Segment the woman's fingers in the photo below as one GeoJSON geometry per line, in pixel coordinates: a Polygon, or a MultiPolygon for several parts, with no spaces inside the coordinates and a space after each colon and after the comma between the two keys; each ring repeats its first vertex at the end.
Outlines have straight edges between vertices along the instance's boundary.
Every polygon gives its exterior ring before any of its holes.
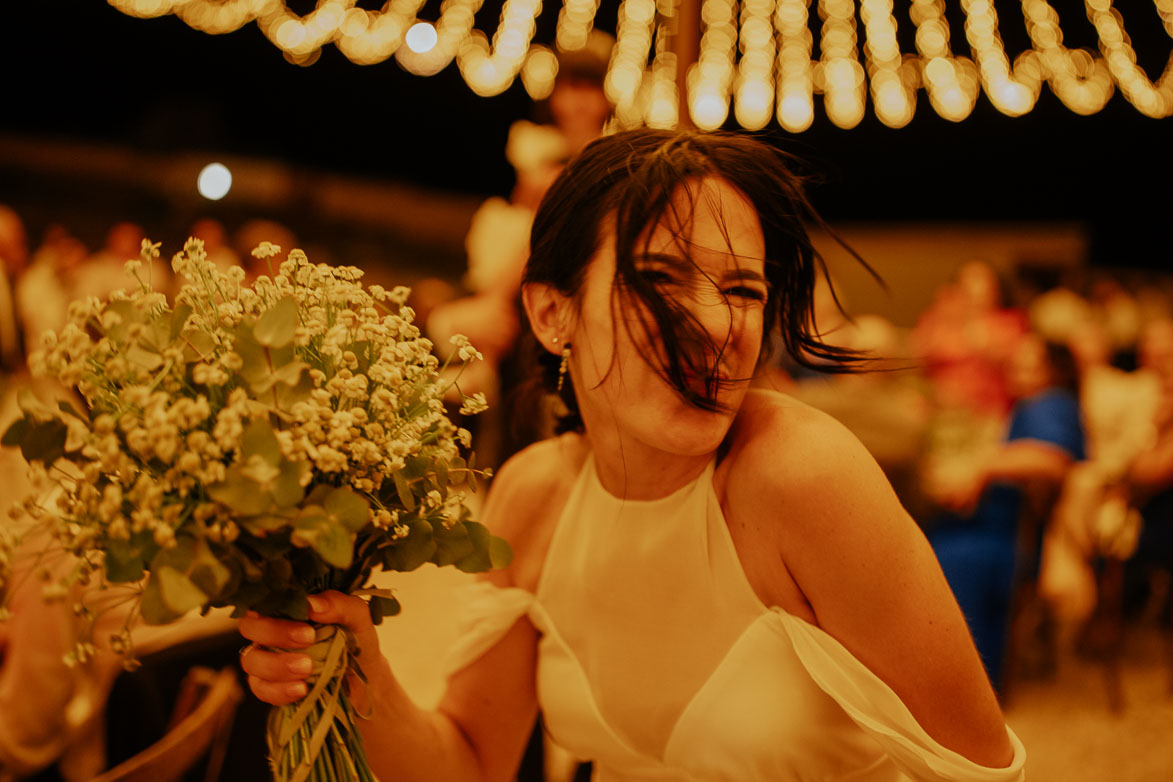
{"type": "Polygon", "coordinates": [[[308,646],[315,642],[315,632],[311,626],[302,622],[264,617],[251,612],[239,620],[239,628],[242,635],[254,643],[281,648],[298,648],[308,646]]]}
{"type": "Polygon", "coordinates": [[[377,637],[370,616],[368,604],[361,598],[336,591],[329,591],[309,596],[310,611],[309,616],[312,621],[324,624],[336,624],[345,626],[353,632],[360,646],[377,645],[377,637]]]}
{"type": "Polygon", "coordinates": [[[296,701],[305,696],[308,690],[304,682],[275,682],[249,675],[248,680],[249,686],[256,697],[262,701],[275,706],[282,706],[296,701]]]}

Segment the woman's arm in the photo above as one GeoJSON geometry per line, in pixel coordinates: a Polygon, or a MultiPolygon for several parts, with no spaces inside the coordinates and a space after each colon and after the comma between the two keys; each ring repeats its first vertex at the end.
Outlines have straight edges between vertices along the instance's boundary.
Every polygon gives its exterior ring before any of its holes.
{"type": "Polygon", "coordinates": [[[1005,767],[1013,756],[1002,714],[962,616],[928,542],[900,504],[876,463],[854,436],[832,419],[795,402],[755,405],[748,419],[738,423],[727,492],[730,514],[758,525],[759,556],[772,556],[777,580],[792,577],[814,613],[816,623],[892,689],[927,733],[939,743],[984,766],[1005,767]]]}
{"type": "MultiPolygon", "coordinates": [[[[503,782],[514,777],[537,713],[535,682],[537,632],[523,616],[491,650],[450,678],[448,690],[436,712],[419,708],[402,687],[382,653],[364,601],[331,591],[311,598],[311,621],[344,625],[354,632],[367,684],[352,679],[349,690],[358,712],[370,716],[358,722],[370,763],[377,776],[402,782],[474,782],[503,782]]],[[[483,515],[484,523],[512,544],[515,556],[510,568],[485,576],[500,586],[532,586],[532,574],[541,570],[534,557],[545,555],[543,519],[564,475],[549,444],[540,444],[517,455],[497,474],[483,515]]],[[[295,653],[272,653],[253,645],[241,658],[252,690],[260,699],[279,706],[304,696],[307,656],[295,653]]],[[[289,648],[306,647],[312,639],[303,623],[249,616],[239,621],[242,634],[256,644],[289,648]]]]}

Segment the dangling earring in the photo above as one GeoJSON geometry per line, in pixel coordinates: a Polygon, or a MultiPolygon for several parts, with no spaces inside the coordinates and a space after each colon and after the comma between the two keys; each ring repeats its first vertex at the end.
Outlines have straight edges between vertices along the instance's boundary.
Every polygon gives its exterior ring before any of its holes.
{"type": "Polygon", "coordinates": [[[568,372],[570,356],[571,356],[571,347],[570,343],[565,343],[561,352],[561,361],[558,372],[557,391],[561,392],[564,384],[565,378],[568,372]]]}

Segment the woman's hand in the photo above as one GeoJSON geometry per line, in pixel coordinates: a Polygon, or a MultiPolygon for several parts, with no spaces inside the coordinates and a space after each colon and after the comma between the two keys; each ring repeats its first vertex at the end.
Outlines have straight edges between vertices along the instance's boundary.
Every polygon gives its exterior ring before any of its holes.
{"type": "MultiPolygon", "coordinates": [[[[277,652],[264,648],[303,649],[315,642],[315,630],[309,623],[265,617],[250,611],[239,623],[240,633],[253,643],[242,652],[241,665],[247,674],[250,688],[260,700],[277,706],[289,704],[305,696],[308,692],[307,679],[313,671],[313,660],[306,654],[295,651],[277,652]]],[[[310,606],[309,619],[314,623],[341,625],[351,632],[358,646],[358,659],[369,679],[375,672],[376,665],[386,665],[379,649],[377,634],[371,621],[367,604],[360,598],[335,591],[330,591],[308,597],[310,606]]],[[[361,713],[367,712],[366,687],[351,687],[351,700],[361,713]]]]}

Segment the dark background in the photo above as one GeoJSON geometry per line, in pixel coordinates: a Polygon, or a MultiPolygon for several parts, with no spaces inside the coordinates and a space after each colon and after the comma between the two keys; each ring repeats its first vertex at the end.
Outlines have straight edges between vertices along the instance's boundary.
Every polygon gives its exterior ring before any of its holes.
{"type": "MultiPolygon", "coordinates": [[[[531,115],[532,105],[519,81],[500,97],[479,98],[464,84],[454,63],[433,78],[408,75],[391,59],[374,66],[356,66],[329,44],[312,67],[293,66],[253,25],[216,37],[192,29],[174,16],[136,20],[97,0],[71,1],[6,3],[1,13],[0,145],[12,138],[112,143],[154,153],[205,152],[284,160],[302,167],[468,195],[508,194],[514,177],[502,153],[510,122],[531,115]]],[[[1117,92],[1103,111],[1085,118],[1070,111],[1044,86],[1038,105],[1023,118],[1002,116],[982,96],[970,118],[956,124],[937,117],[921,91],[914,120],[902,130],[883,127],[870,111],[858,127],[845,131],[829,124],[816,97],[816,119],[810,130],[792,137],[774,126],[763,134],[811,161],[824,180],[814,188],[815,203],[831,221],[1006,220],[1080,222],[1091,236],[1091,262],[1105,265],[1162,267],[1167,260],[1170,121],[1145,118],[1117,92]]],[[[1147,74],[1163,71],[1171,44],[1150,0],[1116,2],[1147,74]]],[[[1055,0],[1068,46],[1093,46],[1095,36],[1081,3],[1055,0]]],[[[1028,47],[1019,3],[998,2],[1001,32],[1012,55],[1028,47]]],[[[30,198],[41,179],[0,167],[0,201],[30,198]]],[[[902,51],[913,51],[907,1],[895,4],[902,51]]],[[[559,3],[544,7],[535,41],[551,43],[559,3]]],[[[500,0],[485,0],[475,27],[492,33],[497,23],[500,0]]],[[[968,55],[959,7],[949,4],[955,54],[968,55]]],[[[597,18],[602,29],[613,29],[617,0],[604,0],[597,18]]],[[[437,0],[429,0],[420,16],[438,16],[437,0]]],[[[292,9],[305,13],[313,3],[293,3],[292,9]]]]}

